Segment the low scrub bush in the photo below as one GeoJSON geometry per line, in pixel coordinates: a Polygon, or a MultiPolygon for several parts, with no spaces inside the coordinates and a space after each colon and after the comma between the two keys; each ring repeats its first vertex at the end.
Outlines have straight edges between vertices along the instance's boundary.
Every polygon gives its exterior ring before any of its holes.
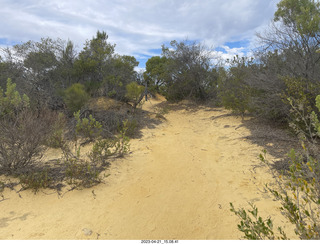
{"type": "MultiPolygon", "coordinates": [[[[275,172],[271,162],[266,159],[265,154],[260,156],[260,160],[268,166],[269,166],[277,181],[277,187],[270,187],[266,184],[266,189],[273,195],[276,200],[280,201],[282,206],[280,209],[284,215],[295,227],[295,233],[300,239],[315,240],[320,240],[320,165],[319,160],[312,156],[317,148],[316,140],[308,141],[311,136],[320,135],[320,122],[315,112],[311,111],[311,116],[297,112],[301,111],[291,103],[292,108],[297,118],[301,119],[308,129],[310,135],[306,138],[306,131],[296,126],[294,127],[298,134],[303,134],[300,138],[302,141],[302,153],[298,153],[292,148],[288,155],[289,159],[289,170],[281,173],[275,172]],[[309,148],[312,147],[311,154],[309,148]]],[[[247,224],[246,214],[241,210],[237,211],[232,207],[231,211],[241,218],[241,223],[238,227],[240,231],[244,232],[247,239],[260,239],[260,237],[271,239],[264,233],[271,233],[269,229],[254,227],[257,225],[247,224]]],[[[320,112],[320,96],[316,97],[316,106],[320,112]]],[[[267,221],[267,226],[271,229],[272,223],[271,219],[267,221]]],[[[259,224],[263,223],[259,220],[259,224]]]]}
{"type": "Polygon", "coordinates": [[[29,99],[25,94],[21,97],[19,93],[16,89],[16,85],[8,78],[6,90],[4,93],[0,89],[0,171],[7,173],[12,173],[19,169],[27,167],[31,164],[37,162],[42,156],[45,149],[44,145],[53,131],[52,121],[55,121],[57,117],[56,114],[47,109],[43,109],[36,111],[32,110],[29,105],[29,99]]]}
{"type": "Polygon", "coordinates": [[[90,114],[89,119],[80,119],[79,112],[74,114],[77,123],[75,127],[73,140],[70,147],[66,144],[61,148],[64,154],[64,157],[61,162],[65,167],[65,179],[67,183],[77,188],[86,187],[90,187],[101,182],[103,178],[99,175],[105,165],[106,167],[108,158],[115,155],[122,156],[129,151],[129,139],[126,135],[127,129],[128,131],[127,121],[124,121],[124,124],[120,131],[119,136],[115,139],[103,139],[99,136],[101,132],[101,124],[97,122],[90,114]],[[81,155],[81,151],[83,143],[80,144],[81,138],[98,139],[93,145],[91,152],[86,155],[81,155]],[[89,160],[85,159],[86,156],[90,159],[89,160]]]}
{"type": "Polygon", "coordinates": [[[56,118],[54,113],[49,112],[51,111],[44,110],[40,112],[35,112],[29,109],[27,109],[20,112],[14,117],[0,119],[0,170],[9,173],[21,168],[26,167],[31,164],[37,162],[42,156],[46,148],[44,145],[52,131],[51,123],[56,118]]]}
{"type": "Polygon", "coordinates": [[[119,157],[122,157],[130,151],[130,145],[129,143],[130,139],[127,135],[128,129],[129,129],[128,124],[128,120],[124,120],[126,121],[123,121],[123,125],[120,129],[120,133],[119,134],[116,138],[116,142],[115,146],[116,148],[116,152],[119,157]]]}
{"type": "Polygon", "coordinates": [[[135,136],[138,126],[138,122],[137,119],[131,118],[130,118],[123,121],[121,126],[118,128],[118,132],[119,130],[120,134],[124,132],[122,131],[125,130],[125,135],[132,138],[133,137],[135,136]]]}
{"type": "Polygon", "coordinates": [[[3,192],[5,188],[5,183],[1,181],[0,182],[0,196],[2,199],[3,201],[4,197],[3,192]]]}
{"type": "Polygon", "coordinates": [[[41,189],[49,188],[51,185],[53,180],[48,174],[48,169],[46,169],[42,171],[32,172],[21,174],[18,176],[19,180],[19,182],[21,185],[23,189],[30,189],[35,193],[36,193],[41,189]]]}
{"type": "Polygon", "coordinates": [[[74,84],[65,90],[63,96],[65,104],[66,104],[69,111],[73,113],[81,109],[86,103],[89,100],[90,96],[86,91],[84,85],[83,85],[79,83],[76,83],[74,84]]]}
{"type": "Polygon", "coordinates": [[[56,148],[60,148],[64,146],[65,142],[64,137],[66,125],[66,119],[64,114],[60,113],[57,116],[56,120],[52,121],[52,132],[49,136],[47,141],[46,144],[49,147],[56,148]]]}
{"type": "Polygon", "coordinates": [[[145,89],[145,87],[140,85],[139,86],[137,82],[132,82],[127,85],[126,86],[126,98],[130,100],[133,104],[133,108],[136,109],[137,106],[141,101],[142,100],[145,89]]]}
{"type": "Polygon", "coordinates": [[[102,180],[100,176],[99,176],[101,171],[94,165],[86,161],[83,161],[78,158],[71,158],[65,161],[64,160],[65,168],[65,177],[66,181],[68,184],[78,188],[79,187],[83,187],[88,188],[97,184],[101,182],[102,180]]]}
{"type": "Polygon", "coordinates": [[[273,229],[273,223],[270,217],[264,220],[261,216],[258,216],[258,208],[250,202],[249,205],[251,206],[251,210],[246,210],[242,208],[236,210],[231,202],[230,204],[231,208],[230,211],[232,212],[241,219],[240,224],[238,224],[238,230],[244,233],[244,238],[248,240],[274,240],[278,239],[284,240],[288,239],[285,234],[281,227],[278,227],[279,234],[280,235],[276,236],[273,229]]]}
{"type": "Polygon", "coordinates": [[[7,82],[6,87],[6,91],[3,91],[0,86],[0,119],[4,117],[14,116],[20,111],[26,108],[30,108],[30,102],[29,97],[25,94],[21,97],[19,93],[16,89],[16,84],[12,83],[11,79],[8,79],[7,82]]]}
{"type": "Polygon", "coordinates": [[[247,85],[245,84],[243,75],[239,77],[230,77],[219,81],[218,96],[220,100],[222,106],[223,106],[227,109],[231,109],[234,113],[238,113],[243,117],[246,111],[250,111],[251,109],[250,102],[251,104],[251,88],[247,85]]]}
{"type": "Polygon", "coordinates": [[[107,159],[111,156],[115,154],[114,148],[116,143],[116,141],[112,139],[100,139],[93,144],[92,150],[89,154],[89,158],[90,158],[92,162],[95,162],[95,164],[101,164],[101,165],[105,164],[107,159]]]}
{"type": "Polygon", "coordinates": [[[280,186],[280,190],[274,189],[267,186],[267,189],[272,193],[276,200],[280,201],[282,205],[281,210],[290,221],[291,223],[295,225],[295,232],[299,237],[301,239],[309,239],[320,240],[320,178],[319,163],[311,157],[310,157],[305,161],[302,156],[298,156],[293,148],[289,154],[290,160],[290,169],[287,176],[280,175],[279,178],[280,186]]]}
{"type": "Polygon", "coordinates": [[[100,136],[102,132],[102,124],[95,120],[91,114],[90,113],[89,118],[80,118],[80,109],[78,112],[74,113],[74,118],[76,119],[75,134],[76,136],[80,136],[79,135],[85,138],[89,138],[91,140],[100,136]]]}

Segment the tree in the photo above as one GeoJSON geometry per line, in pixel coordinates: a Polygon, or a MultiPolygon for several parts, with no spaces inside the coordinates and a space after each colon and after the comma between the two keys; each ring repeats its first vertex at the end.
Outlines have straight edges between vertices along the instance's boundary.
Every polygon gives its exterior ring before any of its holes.
{"type": "Polygon", "coordinates": [[[258,36],[263,46],[263,50],[278,50],[284,57],[287,64],[284,68],[288,70],[293,75],[297,77],[302,77],[316,83],[320,74],[318,67],[319,67],[320,54],[315,51],[319,48],[320,40],[320,3],[312,0],[283,0],[278,3],[278,8],[275,13],[273,21],[268,31],[263,34],[259,34],[258,36]]]}
{"type": "Polygon", "coordinates": [[[240,113],[243,118],[246,111],[251,111],[251,102],[252,92],[250,86],[245,82],[248,77],[250,67],[253,61],[243,57],[239,58],[237,55],[230,64],[231,66],[227,72],[223,69],[220,69],[220,75],[218,83],[218,95],[222,104],[225,108],[230,109],[236,113],[240,113]]]}
{"type": "Polygon", "coordinates": [[[179,42],[174,41],[170,42],[171,48],[162,46],[162,55],[167,60],[166,65],[166,72],[168,73],[165,81],[166,87],[166,95],[168,100],[179,100],[189,98],[199,100],[204,100],[208,98],[208,93],[206,92],[210,89],[214,89],[212,73],[213,75],[210,53],[203,45],[195,43],[196,42],[191,43],[187,41],[179,42]]]}
{"type": "Polygon", "coordinates": [[[56,76],[55,88],[59,90],[60,89],[64,89],[72,85],[72,84],[77,82],[74,68],[74,64],[77,57],[77,54],[75,50],[73,42],[69,40],[66,45],[61,52],[58,62],[55,74],[56,74],[57,78],[56,76]]]}
{"type": "Polygon", "coordinates": [[[150,88],[152,89],[154,88],[158,93],[161,89],[160,88],[164,86],[166,81],[168,78],[168,74],[166,70],[167,68],[167,61],[168,61],[166,57],[154,56],[153,55],[146,63],[146,70],[144,73],[144,78],[150,88]]]}
{"type": "Polygon", "coordinates": [[[141,101],[143,98],[144,93],[145,89],[145,87],[137,84],[137,82],[132,82],[127,85],[126,86],[126,92],[127,90],[126,96],[132,103],[133,101],[133,106],[134,110],[135,110],[137,106],[141,101]]]}
{"type": "Polygon", "coordinates": [[[115,45],[107,42],[108,38],[107,32],[102,32],[98,31],[95,37],[94,37],[89,41],[87,41],[83,50],[79,54],[78,58],[75,62],[75,72],[78,74],[80,83],[85,84],[87,91],[93,95],[98,89],[101,85],[108,70],[113,57],[115,45]]]}
{"type": "Polygon", "coordinates": [[[132,56],[124,55],[120,55],[116,54],[111,61],[109,71],[107,75],[104,79],[102,88],[103,94],[123,101],[126,100],[126,86],[137,79],[137,72],[133,69],[140,63],[132,56]]]}
{"type": "Polygon", "coordinates": [[[20,70],[19,76],[15,77],[14,81],[17,82],[19,89],[22,89],[30,98],[32,104],[38,107],[45,105],[55,109],[62,107],[62,101],[59,97],[56,91],[56,82],[61,82],[60,77],[57,72],[57,68],[64,48],[64,41],[60,39],[54,40],[50,38],[42,38],[40,42],[31,41],[21,44],[13,46],[11,50],[7,49],[7,61],[10,65],[20,70]]]}
{"type": "Polygon", "coordinates": [[[286,123],[290,114],[290,107],[287,102],[287,98],[294,95],[293,99],[306,95],[308,98],[308,103],[312,105],[312,109],[315,109],[314,100],[320,89],[318,80],[320,76],[320,54],[316,52],[320,43],[320,7],[319,3],[311,0],[283,0],[278,3],[278,8],[271,23],[269,28],[263,33],[258,34],[258,40],[262,46],[255,51],[255,69],[251,70],[246,82],[258,92],[253,99],[257,109],[256,111],[259,115],[272,120],[286,123]],[[302,82],[299,86],[289,81],[299,80],[302,82]]]}

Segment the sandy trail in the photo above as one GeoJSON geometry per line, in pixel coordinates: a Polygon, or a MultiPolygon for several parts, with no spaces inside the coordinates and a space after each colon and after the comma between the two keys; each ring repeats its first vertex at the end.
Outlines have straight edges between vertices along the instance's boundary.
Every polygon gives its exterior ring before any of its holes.
{"type": "MultiPolygon", "coordinates": [[[[262,192],[264,184],[273,180],[265,167],[261,167],[258,156],[262,149],[243,138],[250,135],[250,131],[241,125],[241,119],[230,115],[226,110],[203,108],[195,110],[181,109],[165,114],[167,121],[154,128],[143,129],[141,138],[130,141],[132,153],[125,158],[113,162],[107,173],[111,174],[102,184],[90,189],[68,192],[61,199],[56,193],[48,191],[35,195],[28,191],[23,191],[20,198],[15,192],[5,191],[6,200],[0,203],[0,239],[191,239],[239,239],[242,235],[235,226],[239,222],[236,216],[229,211],[229,202],[233,202],[236,207],[247,207],[247,201],[255,202],[263,216],[276,217],[275,224],[288,225],[277,209],[278,203],[273,201],[270,195],[262,192]],[[86,230],[90,234],[91,229],[92,235],[85,235],[86,230]]],[[[144,109],[152,111],[157,103],[154,99],[151,103],[145,103],[144,109]]]]}

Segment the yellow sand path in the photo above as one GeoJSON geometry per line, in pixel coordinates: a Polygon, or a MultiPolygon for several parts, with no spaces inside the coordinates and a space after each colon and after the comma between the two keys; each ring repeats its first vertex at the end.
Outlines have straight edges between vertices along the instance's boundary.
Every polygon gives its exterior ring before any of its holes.
{"type": "MultiPolygon", "coordinates": [[[[262,192],[264,184],[273,180],[265,167],[254,167],[260,165],[258,157],[262,149],[243,138],[251,134],[249,130],[241,126],[241,118],[229,116],[229,112],[221,109],[211,109],[203,107],[195,110],[180,109],[165,115],[167,121],[154,128],[142,129],[143,137],[131,141],[131,153],[126,158],[115,161],[107,172],[112,175],[105,179],[105,183],[90,189],[68,192],[62,198],[49,191],[35,195],[28,191],[23,191],[20,198],[16,193],[7,191],[4,193],[7,200],[0,202],[0,239],[191,239],[239,239],[242,235],[235,226],[239,222],[236,216],[229,211],[229,202],[233,202],[236,207],[247,207],[247,201],[255,202],[263,216],[276,217],[276,224],[287,225],[277,209],[278,203],[273,201],[268,194],[262,192]]],[[[159,101],[153,100],[144,104],[144,109],[151,111],[159,101]]]]}

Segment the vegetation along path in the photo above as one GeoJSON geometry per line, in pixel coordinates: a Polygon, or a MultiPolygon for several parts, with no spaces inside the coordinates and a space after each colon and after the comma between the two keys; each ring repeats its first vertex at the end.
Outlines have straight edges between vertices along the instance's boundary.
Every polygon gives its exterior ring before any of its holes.
{"type": "MultiPolygon", "coordinates": [[[[22,191],[20,195],[8,190],[4,193],[6,199],[0,203],[0,239],[239,239],[243,234],[237,230],[238,219],[230,210],[229,202],[233,202],[236,207],[247,207],[247,201],[255,203],[263,217],[272,216],[276,225],[288,225],[277,209],[279,205],[263,189],[264,184],[273,180],[266,167],[261,166],[258,157],[263,148],[249,141],[250,131],[242,124],[241,119],[231,115],[226,110],[203,107],[193,109],[185,104],[171,108],[164,122],[156,127],[143,129],[141,138],[131,141],[131,154],[122,159],[118,159],[112,163],[106,173],[111,175],[105,179],[105,183],[89,189],[71,191],[61,196],[49,191],[41,192],[35,195],[30,191],[22,191]]],[[[159,100],[144,103],[143,109],[153,111],[159,100]]]]}

